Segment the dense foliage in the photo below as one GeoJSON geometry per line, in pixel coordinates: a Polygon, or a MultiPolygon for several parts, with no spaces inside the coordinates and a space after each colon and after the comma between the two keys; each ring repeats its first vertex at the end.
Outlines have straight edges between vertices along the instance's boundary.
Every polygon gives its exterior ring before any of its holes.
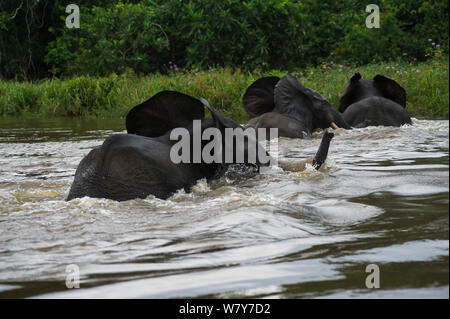
{"type": "Polygon", "coordinates": [[[365,11],[366,3],[355,0],[336,1],[328,0],[315,1],[311,0],[162,0],[127,1],[85,0],[79,2],[81,26],[78,30],[65,27],[66,6],[77,1],[49,0],[1,0],[0,5],[0,78],[31,79],[51,76],[100,75],[128,72],[143,74],[155,72],[177,72],[182,69],[205,69],[221,66],[238,67],[251,70],[282,69],[287,70],[308,65],[316,65],[326,61],[349,61],[357,65],[405,57],[412,59],[424,60],[436,46],[448,54],[448,0],[379,0],[381,29],[367,28],[364,23],[368,15],[365,11]]]}
{"type": "MultiPolygon", "coordinates": [[[[192,96],[206,98],[225,115],[243,123],[249,119],[242,105],[242,96],[249,85],[262,76],[261,72],[243,72],[239,69],[219,68],[213,70],[163,75],[159,73],[143,76],[128,72],[120,75],[114,74],[103,77],[79,76],[68,79],[50,79],[34,82],[0,80],[0,115],[82,116],[107,117],[123,117],[134,106],[161,90],[174,90],[186,93],[192,96]]],[[[290,73],[298,77],[305,85],[322,93],[333,105],[337,106],[341,94],[349,78],[358,70],[366,79],[381,73],[395,79],[407,92],[407,109],[411,116],[431,118],[448,118],[449,88],[449,75],[448,58],[435,56],[435,58],[424,62],[410,62],[403,60],[381,63],[373,63],[358,67],[347,64],[324,63],[318,66],[299,69],[290,73]]],[[[288,72],[277,70],[266,70],[265,75],[285,76],[288,72]]]]}

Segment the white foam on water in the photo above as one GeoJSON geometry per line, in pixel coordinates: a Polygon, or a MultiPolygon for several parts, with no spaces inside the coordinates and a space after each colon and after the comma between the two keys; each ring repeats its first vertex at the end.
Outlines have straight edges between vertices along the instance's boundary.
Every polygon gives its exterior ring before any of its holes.
{"type": "Polygon", "coordinates": [[[317,208],[320,215],[328,222],[335,224],[351,224],[363,221],[372,218],[381,214],[385,211],[381,208],[369,205],[351,202],[345,200],[333,199],[321,200],[312,206],[317,208]]]}

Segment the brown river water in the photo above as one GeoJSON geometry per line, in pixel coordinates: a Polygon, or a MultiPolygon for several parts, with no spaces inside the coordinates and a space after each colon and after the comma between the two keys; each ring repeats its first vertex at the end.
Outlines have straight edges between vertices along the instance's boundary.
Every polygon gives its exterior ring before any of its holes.
{"type": "Polygon", "coordinates": [[[449,298],[449,121],[412,119],[414,125],[397,128],[376,127],[335,131],[326,165],[316,172],[309,164],[320,143],[322,132],[316,132],[310,140],[279,138],[279,156],[286,169],[274,168],[265,174],[245,176],[232,172],[210,184],[200,180],[189,193],[179,192],[165,201],[151,197],[121,202],[87,198],[65,201],[78,163],[94,147],[102,143],[106,136],[124,130],[124,120],[36,119],[0,118],[0,297],[89,298],[168,298],[176,297],[227,298],[233,297],[273,298],[449,298]],[[380,288],[366,288],[366,266],[373,263],[379,267],[380,288]],[[80,289],[66,288],[66,267],[73,264],[79,267],[80,289]]]}

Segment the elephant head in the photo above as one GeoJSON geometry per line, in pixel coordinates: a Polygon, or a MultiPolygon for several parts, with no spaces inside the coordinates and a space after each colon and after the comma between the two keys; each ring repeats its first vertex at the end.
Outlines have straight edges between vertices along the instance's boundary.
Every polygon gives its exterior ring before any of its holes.
{"type": "MultiPolygon", "coordinates": [[[[248,156],[249,146],[253,143],[258,147],[262,147],[257,143],[256,136],[250,129],[246,129],[232,119],[225,117],[217,110],[204,98],[197,99],[188,95],[174,91],[161,91],[132,109],[128,114],[126,118],[127,133],[150,137],[158,137],[166,134],[170,134],[173,129],[180,128],[186,128],[192,137],[194,133],[193,120],[201,120],[200,132],[203,136],[203,132],[209,128],[216,128],[220,132],[223,155],[223,163],[230,164],[230,159],[225,162],[226,152],[233,152],[236,160],[237,149],[245,156],[244,163],[250,164],[260,165],[261,161],[257,158],[252,162],[248,156]],[[227,134],[227,129],[232,129],[234,134],[232,140],[226,140],[227,134]],[[205,106],[211,112],[211,118],[204,118],[204,110],[205,106]]],[[[208,144],[209,140],[202,139],[201,144],[201,148],[208,144]]],[[[236,164],[237,160],[231,161],[236,164]]]]}
{"type": "Polygon", "coordinates": [[[210,111],[215,127],[221,132],[222,138],[222,169],[226,168],[231,164],[243,164],[258,168],[261,166],[266,166],[270,164],[270,156],[259,142],[257,132],[252,128],[244,127],[233,120],[225,117],[213,107],[210,104],[206,99],[200,98],[201,103],[210,111]],[[231,152],[232,156],[228,156],[231,152]]]}
{"type": "Polygon", "coordinates": [[[405,108],[406,108],[406,92],[404,88],[400,86],[397,82],[383,75],[377,75],[372,79],[362,79],[360,73],[355,73],[346,84],[344,91],[340,98],[339,112],[344,112],[350,105],[368,97],[377,96],[385,98],[393,101],[405,108]]]}
{"type": "Polygon", "coordinates": [[[334,127],[332,128],[340,127],[348,129],[350,128],[339,113],[328,101],[328,100],[315,90],[307,88],[296,78],[292,76],[284,76],[277,84],[274,91],[275,99],[275,110],[280,113],[294,118],[300,121],[310,121],[312,129],[334,127]]]}
{"type": "Polygon", "coordinates": [[[243,105],[247,112],[252,118],[247,125],[259,128],[262,127],[275,127],[279,129],[280,136],[293,137],[303,137],[311,134],[314,129],[319,128],[326,128],[331,126],[334,128],[341,127],[349,129],[350,127],[335,108],[319,93],[309,88],[307,88],[293,76],[286,76],[281,79],[277,77],[268,77],[262,78],[254,82],[246,91],[243,98],[243,105]]]}

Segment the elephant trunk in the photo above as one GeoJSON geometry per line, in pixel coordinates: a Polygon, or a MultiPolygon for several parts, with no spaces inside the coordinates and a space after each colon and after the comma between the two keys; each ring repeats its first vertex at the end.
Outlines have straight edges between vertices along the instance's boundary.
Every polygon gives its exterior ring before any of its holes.
{"type": "Polygon", "coordinates": [[[334,133],[330,132],[329,133],[326,129],[321,142],[321,143],[317,152],[314,159],[313,158],[312,166],[317,170],[322,166],[325,161],[327,157],[330,144],[331,140],[334,136],[334,133]]]}

